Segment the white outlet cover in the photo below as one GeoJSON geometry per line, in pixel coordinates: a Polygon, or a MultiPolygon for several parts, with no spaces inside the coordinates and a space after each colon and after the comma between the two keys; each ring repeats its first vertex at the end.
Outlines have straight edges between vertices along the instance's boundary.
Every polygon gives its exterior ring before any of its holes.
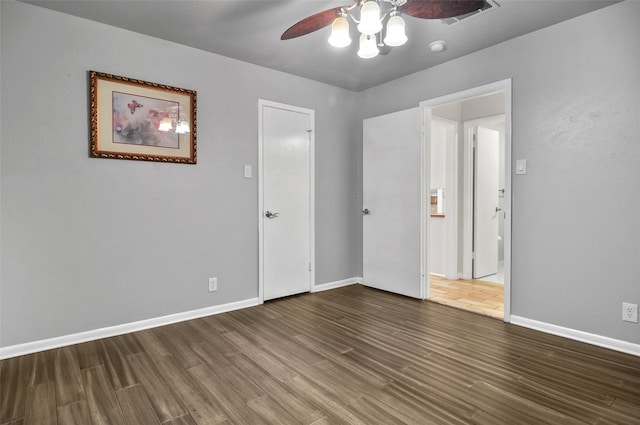
{"type": "Polygon", "coordinates": [[[637,304],[627,303],[623,303],[623,309],[622,320],[628,322],[634,323],[638,323],[638,306],[637,304]]]}

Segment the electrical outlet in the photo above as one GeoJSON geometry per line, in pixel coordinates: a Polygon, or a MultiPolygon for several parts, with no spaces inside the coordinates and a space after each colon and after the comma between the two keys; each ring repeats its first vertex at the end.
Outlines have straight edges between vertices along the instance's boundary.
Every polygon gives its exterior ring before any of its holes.
{"type": "Polygon", "coordinates": [[[622,320],[627,322],[638,323],[638,305],[636,304],[627,303],[623,303],[623,307],[622,320]]]}
{"type": "Polygon", "coordinates": [[[208,288],[209,292],[212,292],[217,291],[218,284],[218,280],[217,277],[210,277],[209,280],[209,284],[208,288]]]}

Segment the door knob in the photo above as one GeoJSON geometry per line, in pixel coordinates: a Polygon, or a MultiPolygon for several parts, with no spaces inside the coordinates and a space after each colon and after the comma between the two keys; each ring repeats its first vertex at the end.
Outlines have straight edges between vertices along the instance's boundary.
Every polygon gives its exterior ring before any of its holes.
{"type": "Polygon", "coordinates": [[[365,215],[370,215],[371,213],[372,212],[368,209],[366,208],[362,210],[362,214],[365,215]]]}
{"type": "Polygon", "coordinates": [[[272,219],[278,217],[279,213],[275,212],[266,211],[265,216],[270,219],[272,219]]]}

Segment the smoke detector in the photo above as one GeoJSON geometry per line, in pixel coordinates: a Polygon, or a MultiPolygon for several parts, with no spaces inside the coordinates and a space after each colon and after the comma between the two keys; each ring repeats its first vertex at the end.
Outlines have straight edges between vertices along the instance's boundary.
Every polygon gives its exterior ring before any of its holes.
{"type": "Polygon", "coordinates": [[[430,43],[429,44],[429,48],[432,52],[436,52],[435,53],[444,51],[446,47],[446,43],[445,42],[441,40],[437,40],[430,43]]]}

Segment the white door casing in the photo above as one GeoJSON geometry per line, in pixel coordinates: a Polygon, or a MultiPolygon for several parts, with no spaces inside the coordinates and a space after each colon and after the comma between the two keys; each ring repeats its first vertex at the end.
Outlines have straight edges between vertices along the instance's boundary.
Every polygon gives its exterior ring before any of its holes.
{"type": "Polygon", "coordinates": [[[474,202],[473,213],[474,217],[473,232],[473,249],[474,253],[473,274],[474,279],[483,277],[497,273],[498,267],[498,231],[499,215],[503,213],[499,208],[499,132],[476,125],[475,129],[474,180],[474,202]]]}
{"type": "Polygon", "coordinates": [[[259,162],[260,166],[259,199],[259,223],[260,245],[259,260],[259,297],[262,301],[309,291],[313,288],[314,250],[314,229],[313,223],[314,199],[313,190],[314,184],[313,149],[314,111],[267,101],[259,100],[259,162]]]}
{"type": "MultiPolygon", "coordinates": [[[[511,223],[512,179],[511,171],[512,159],[512,136],[511,131],[512,109],[512,79],[503,80],[420,102],[423,111],[424,129],[423,138],[424,150],[428,152],[431,144],[429,139],[432,115],[432,110],[437,107],[502,91],[505,99],[503,120],[504,124],[504,153],[505,157],[504,168],[505,173],[504,190],[504,308],[504,322],[511,322],[511,260],[512,256],[511,247],[511,223]]],[[[463,203],[466,207],[459,206],[459,218],[464,222],[462,234],[465,239],[462,244],[463,256],[463,265],[462,278],[467,279],[471,277],[471,270],[466,271],[466,260],[467,252],[471,253],[470,246],[466,241],[467,227],[471,227],[471,219],[466,216],[467,210],[466,205],[471,203],[466,201],[471,197],[467,192],[465,183],[463,193],[463,203]]],[[[422,227],[423,237],[422,245],[426,261],[424,265],[424,272],[428,277],[429,271],[429,263],[426,253],[427,234],[430,220],[429,216],[424,214],[422,227]]],[[[462,168],[465,173],[463,178],[466,183],[471,177],[467,175],[467,170],[471,168],[471,161],[465,135],[465,140],[463,152],[464,158],[462,168]]],[[[424,173],[423,182],[425,188],[429,188],[428,173],[424,173]]],[[[424,283],[425,287],[424,291],[428,298],[429,288],[429,280],[425,278],[424,283]]]]}
{"type": "MultiPolygon", "coordinates": [[[[442,165],[445,169],[444,216],[444,246],[439,248],[444,256],[444,274],[447,279],[455,280],[459,278],[458,267],[458,174],[457,160],[458,156],[458,122],[434,115],[430,117],[431,126],[429,152],[433,153],[433,137],[445,137],[445,159],[442,165]]],[[[429,243],[433,242],[433,229],[430,225],[429,243]]],[[[435,189],[438,183],[431,181],[430,185],[431,189],[435,189]]],[[[433,249],[429,255],[434,255],[433,249]]]]}
{"type": "Polygon", "coordinates": [[[363,285],[417,298],[422,298],[421,223],[420,215],[424,213],[424,197],[421,192],[422,166],[421,117],[419,108],[411,109],[364,120],[363,125],[363,211],[368,210],[369,214],[363,214],[363,285]]]}

